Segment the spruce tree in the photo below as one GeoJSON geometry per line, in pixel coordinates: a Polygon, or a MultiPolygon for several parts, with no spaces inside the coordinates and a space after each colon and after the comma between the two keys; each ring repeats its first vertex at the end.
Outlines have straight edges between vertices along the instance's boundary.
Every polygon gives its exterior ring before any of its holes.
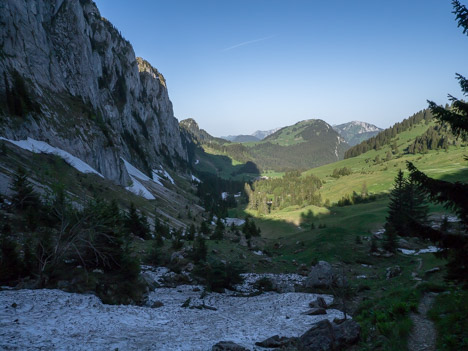
{"type": "Polygon", "coordinates": [[[12,205],[17,209],[22,210],[26,209],[30,207],[37,207],[40,203],[39,196],[34,190],[31,184],[27,178],[26,171],[21,166],[17,171],[13,178],[12,184],[10,188],[15,194],[12,198],[12,205]]]}
{"type": "MultiPolygon", "coordinates": [[[[412,163],[408,162],[408,168],[412,181],[417,184],[432,201],[442,204],[447,208],[455,212],[463,224],[463,229],[461,233],[453,233],[430,227],[416,220],[410,223],[414,234],[424,238],[428,238],[434,242],[442,249],[442,255],[449,259],[447,278],[459,282],[464,286],[468,288],[468,184],[460,182],[451,183],[446,181],[433,179],[417,169],[412,163]]],[[[452,107],[447,109],[431,101],[428,101],[430,109],[438,122],[444,122],[449,124],[453,133],[458,136],[466,137],[468,133],[468,103],[449,95],[452,107]]],[[[468,34],[468,9],[458,1],[452,1],[458,26],[462,28],[464,34],[468,34]]],[[[456,78],[459,82],[463,95],[468,96],[468,80],[460,74],[456,74],[456,78]]]]}

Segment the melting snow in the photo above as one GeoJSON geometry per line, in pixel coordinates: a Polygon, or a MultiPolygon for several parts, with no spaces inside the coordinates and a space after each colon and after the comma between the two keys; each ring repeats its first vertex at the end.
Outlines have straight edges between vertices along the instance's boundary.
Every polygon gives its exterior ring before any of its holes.
{"type": "MultiPolygon", "coordinates": [[[[317,316],[302,315],[308,308],[309,303],[319,295],[302,293],[266,293],[252,297],[238,297],[216,293],[209,293],[201,300],[201,292],[194,291],[194,286],[185,285],[174,288],[159,288],[149,295],[150,302],[161,301],[164,305],[159,308],[105,305],[95,296],[69,293],[58,290],[10,290],[0,291],[0,349],[36,350],[41,349],[80,350],[84,349],[101,350],[137,350],[182,351],[209,350],[217,342],[223,340],[232,340],[239,344],[252,349],[255,342],[277,334],[288,337],[301,335],[310,328],[312,324],[326,318],[331,319],[343,317],[339,310],[327,310],[327,315],[317,316]],[[189,297],[191,306],[207,305],[218,309],[212,310],[180,307],[189,297]]],[[[324,295],[325,300],[329,303],[332,297],[324,295]]]]}
{"type": "Polygon", "coordinates": [[[128,190],[138,195],[150,200],[154,200],[155,198],[148,190],[144,185],[140,183],[138,179],[145,181],[152,181],[161,185],[163,184],[156,180],[152,179],[143,173],[128,162],[122,158],[121,158],[124,163],[128,173],[132,180],[132,185],[125,188],[128,190]]]}
{"type": "Polygon", "coordinates": [[[236,226],[242,226],[245,222],[245,220],[237,218],[226,218],[225,217],[224,222],[226,226],[231,226],[233,223],[236,226]]]}
{"type": "Polygon", "coordinates": [[[434,253],[440,251],[441,249],[434,246],[430,246],[426,249],[416,250],[412,250],[400,248],[397,249],[400,251],[404,254],[409,255],[417,255],[427,253],[434,253]]]}
{"type": "Polygon", "coordinates": [[[193,175],[191,175],[192,181],[194,181],[198,183],[201,183],[201,180],[193,175]]]}
{"type": "Polygon", "coordinates": [[[4,140],[14,144],[23,149],[30,151],[34,153],[44,153],[57,155],[63,159],[71,166],[83,173],[93,173],[98,175],[104,178],[104,176],[97,171],[91,166],[80,159],[61,149],[52,146],[45,142],[36,140],[28,137],[26,140],[19,140],[19,141],[7,139],[3,137],[0,137],[0,140],[4,140]]]}
{"type": "Polygon", "coordinates": [[[165,177],[174,185],[175,185],[175,183],[173,179],[167,171],[163,168],[161,169],[163,170],[154,169],[153,172],[153,177],[155,174],[156,173],[156,177],[158,177],[158,179],[161,179],[157,174],[161,174],[165,177]]]}

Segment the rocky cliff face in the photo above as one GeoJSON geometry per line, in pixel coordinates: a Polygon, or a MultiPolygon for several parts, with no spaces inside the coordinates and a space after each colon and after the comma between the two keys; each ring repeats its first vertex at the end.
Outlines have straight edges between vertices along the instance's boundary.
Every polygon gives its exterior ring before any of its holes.
{"type": "Polygon", "coordinates": [[[105,176],[121,184],[128,184],[129,178],[120,158],[126,159],[145,172],[162,164],[175,167],[187,161],[187,153],[181,141],[178,123],[174,116],[164,77],[146,61],[136,57],[132,47],[106,19],[102,18],[94,2],[87,0],[1,0],[0,8],[0,136],[16,139],[35,138],[65,150],[87,162],[105,176]]]}

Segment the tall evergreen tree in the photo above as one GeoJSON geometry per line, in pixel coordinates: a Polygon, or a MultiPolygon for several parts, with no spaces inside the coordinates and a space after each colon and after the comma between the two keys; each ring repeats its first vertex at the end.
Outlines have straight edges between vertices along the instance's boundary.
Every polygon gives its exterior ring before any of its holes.
{"type": "Polygon", "coordinates": [[[21,166],[17,171],[13,178],[12,184],[10,188],[15,194],[12,198],[12,205],[17,209],[22,210],[26,209],[30,207],[37,207],[40,203],[39,196],[34,190],[31,184],[27,178],[26,171],[21,166]]]}
{"type": "MultiPolygon", "coordinates": [[[[410,161],[407,166],[410,172],[410,177],[426,194],[433,201],[442,204],[457,214],[463,225],[463,232],[455,233],[429,227],[418,221],[411,222],[412,229],[415,234],[431,240],[443,249],[442,255],[449,259],[447,278],[460,282],[463,286],[468,287],[468,184],[460,182],[452,183],[431,178],[416,168],[410,161]]],[[[468,103],[449,94],[449,98],[452,102],[452,108],[447,109],[431,101],[427,101],[437,121],[448,123],[455,135],[464,137],[468,136],[468,103]]],[[[468,9],[458,1],[452,1],[458,26],[462,28],[464,34],[468,34],[468,9]]],[[[468,96],[468,80],[460,74],[456,74],[456,78],[459,82],[463,95],[468,96]]]]}
{"type": "Polygon", "coordinates": [[[386,219],[385,230],[386,228],[384,248],[394,253],[396,249],[396,235],[405,236],[411,235],[410,223],[413,221],[419,221],[424,222],[427,216],[427,207],[425,203],[425,197],[413,181],[405,179],[403,171],[399,170],[395,180],[394,187],[390,194],[390,198],[388,215],[386,219]]]}

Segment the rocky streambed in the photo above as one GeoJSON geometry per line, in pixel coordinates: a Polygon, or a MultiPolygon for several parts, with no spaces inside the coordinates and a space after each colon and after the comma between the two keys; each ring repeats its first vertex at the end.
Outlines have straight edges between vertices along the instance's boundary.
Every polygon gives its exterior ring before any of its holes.
{"type": "MultiPolygon", "coordinates": [[[[7,350],[157,350],[211,350],[213,346],[220,341],[231,341],[250,350],[263,350],[254,344],[276,335],[287,337],[297,337],[302,335],[318,322],[342,317],[343,313],[334,309],[327,309],[326,314],[310,315],[303,313],[310,310],[309,304],[321,296],[328,305],[334,300],[331,296],[296,292],[267,292],[255,296],[241,297],[236,292],[216,293],[204,293],[202,287],[193,285],[182,285],[175,287],[158,287],[148,295],[147,306],[104,305],[96,296],[63,292],[59,290],[0,290],[0,349],[7,350]]],[[[285,275],[276,277],[281,281],[297,283],[298,276],[285,275]]],[[[156,280],[169,272],[151,272],[156,280]]],[[[248,284],[244,283],[240,290],[248,292],[248,284]]],[[[255,280],[247,276],[246,282],[255,280]]]]}

